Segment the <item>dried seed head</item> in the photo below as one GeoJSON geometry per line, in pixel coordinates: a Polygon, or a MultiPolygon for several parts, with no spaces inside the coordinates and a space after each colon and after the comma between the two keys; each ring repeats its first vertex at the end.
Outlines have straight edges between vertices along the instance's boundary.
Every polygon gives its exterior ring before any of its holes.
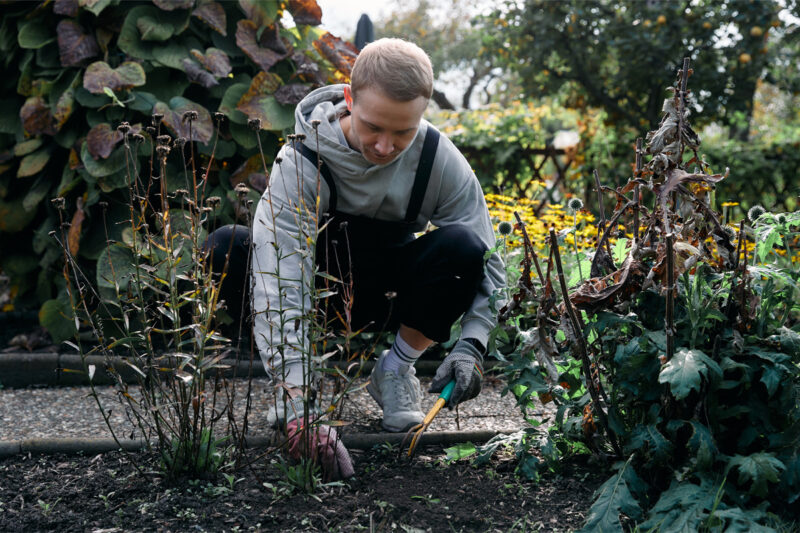
{"type": "Polygon", "coordinates": [[[145,128],[145,131],[151,138],[155,136],[156,132],[156,129],[154,128],[155,127],[149,126],[145,128]]]}
{"type": "Polygon", "coordinates": [[[190,110],[185,112],[184,112],[182,116],[182,121],[184,122],[197,120],[199,116],[198,112],[194,110],[190,110]]]}
{"type": "Polygon", "coordinates": [[[288,141],[294,141],[296,138],[296,134],[289,134],[286,136],[288,141]]]}
{"type": "Polygon", "coordinates": [[[241,183],[237,184],[234,190],[241,197],[243,197],[247,195],[250,189],[244,183],[241,183]]]}
{"type": "Polygon", "coordinates": [[[226,118],[224,114],[220,112],[215,112],[214,115],[215,120],[217,120],[217,122],[220,122],[226,118]]]}
{"type": "Polygon", "coordinates": [[[303,142],[306,138],[306,135],[304,134],[296,134],[295,136],[296,140],[303,142]]]}
{"type": "Polygon", "coordinates": [[[58,197],[51,199],[51,202],[57,209],[62,210],[65,208],[65,199],[62,197],[58,197]]]}
{"type": "Polygon", "coordinates": [[[209,207],[214,208],[218,207],[219,206],[221,202],[221,198],[218,196],[212,196],[206,199],[206,203],[209,207]]]}
{"type": "Polygon", "coordinates": [[[105,209],[106,208],[108,207],[109,203],[105,201],[102,201],[98,202],[98,205],[105,209]]]}
{"type": "Polygon", "coordinates": [[[122,122],[122,123],[118,125],[117,130],[124,135],[126,135],[131,129],[130,124],[127,122],[122,122]]]}
{"type": "Polygon", "coordinates": [[[320,124],[322,122],[318,119],[315,119],[311,121],[311,123],[312,127],[316,130],[320,124]]]}
{"type": "Polygon", "coordinates": [[[248,126],[251,130],[256,131],[260,130],[261,128],[261,120],[258,118],[253,118],[248,120],[248,126]]]}
{"type": "Polygon", "coordinates": [[[201,207],[200,210],[201,213],[205,213],[212,212],[214,208],[210,207],[201,207]]]}
{"type": "Polygon", "coordinates": [[[176,189],[174,193],[176,197],[181,196],[188,196],[189,192],[188,190],[184,189],[176,189]]]}
{"type": "Polygon", "coordinates": [[[154,113],[152,116],[152,122],[154,126],[158,126],[163,119],[165,115],[158,113],[154,113]]]}
{"type": "Polygon", "coordinates": [[[157,137],[157,141],[158,145],[164,146],[168,146],[171,140],[170,136],[168,135],[160,135],[157,137]]]}
{"type": "Polygon", "coordinates": [[[729,226],[722,226],[722,229],[729,241],[733,241],[736,237],[736,231],[732,228],[729,226]]]}
{"type": "Polygon", "coordinates": [[[280,157],[276,157],[275,160],[275,164],[280,165],[282,162],[282,158],[280,157]]]}
{"type": "Polygon", "coordinates": [[[568,209],[572,211],[573,212],[577,212],[581,210],[583,208],[584,204],[582,200],[578,198],[572,198],[568,201],[567,205],[568,209]]]}
{"type": "Polygon", "coordinates": [[[140,144],[144,142],[146,138],[142,135],[138,133],[131,135],[132,140],[136,143],[140,144]]]}
{"type": "Polygon", "coordinates": [[[752,207],[748,210],[747,216],[751,223],[755,223],[766,211],[762,206],[757,204],[752,207]]]}
{"type": "Polygon", "coordinates": [[[173,141],[174,146],[180,148],[184,146],[187,141],[188,140],[184,137],[178,137],[173,141]]]}
{"type": "Polygon", "coordinates": [[[171,149],[167,146],[162,145],[156,147],[156,153],[161,157],[165,157],[169,154],[170,150],[171,149]]]}
{"type": "Polygon", "coordinates": [[[498,233],[502,235],[507,235],[511,234],[513,230],[513,226],[510,222],[506,221],[503,221],[498,224],[497,229],[498,233]]]}

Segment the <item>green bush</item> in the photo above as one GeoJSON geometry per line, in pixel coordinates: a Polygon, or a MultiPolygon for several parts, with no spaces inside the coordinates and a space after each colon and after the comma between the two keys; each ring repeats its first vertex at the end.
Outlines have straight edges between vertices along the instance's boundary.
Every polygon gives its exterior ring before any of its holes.
{"type": "Polygon", "coordinates": [[[47,199],[65,197],[70,251],[91,272],[109,240],[120,241],[124,227],[118,223],[128,217],[126,159],[117,125],[124,121],[153,142],[140,144],[135,162],[146,181],[153,172],[148,166],[156,134],[150,115],[159,115],[163,129],[177,139],[184,139],[182,158],[171,158],[166,172],[170,194],[188,183],[224,200],[215,214],[218,224],[247,220],[237,211],[236,184],[249,184],[253,200],[266,185],[266,177],[248,119],[261,119],[263,150],[270,157],[277,152],[285,133],[293,129],[293,107],[310,90],[330,82],[346,80],[357,50],[350,45],[317,28],[322,14],[315,1],[262,1],[156,0],[149,2],[106,0],[83,2],[61,0],[47,3],[20,2],[4,5],[0,39],[4,74],[0,87],[0,268],[10,279],[16,309],[41,307],[41,322],[50,326],[58,341],[71,333],[54,325],[63,319],[66,300],[60,248],[48,235],[59,225],[57,212],[47,199]],[[214,113],[224,116],[218,138],[212,137],[214,113]],[[285,29],[280,21],[287,11],[297,26],[285,29]],[[184,122],[184,112],[197,112],[197,120],[184,122]]]}

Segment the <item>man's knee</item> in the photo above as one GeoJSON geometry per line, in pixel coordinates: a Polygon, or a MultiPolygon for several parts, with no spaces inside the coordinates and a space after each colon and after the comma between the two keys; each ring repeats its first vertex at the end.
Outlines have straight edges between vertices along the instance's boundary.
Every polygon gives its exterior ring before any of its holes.
{"type": "Polygon", "coordinates": [[[468,269],[478,268],[482,269],[484,256],[488,248],[484,244],[473,230],[466,226],[461,224],[456,224],[443,227],[436,230],[436,232],[441,232],[438,236],[443,253],[455,264],[462,265],[468,269]]]}

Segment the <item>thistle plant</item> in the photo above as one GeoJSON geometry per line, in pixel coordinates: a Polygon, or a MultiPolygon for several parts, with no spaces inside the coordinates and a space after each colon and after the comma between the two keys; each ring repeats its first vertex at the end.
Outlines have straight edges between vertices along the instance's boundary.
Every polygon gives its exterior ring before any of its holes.
{"type": "Polygon", "coordinates": [[[584,277],[582,271],[580,257],[578,251],[578,228],[577,213],[583,209],[584,205],[582,200],[578,198],[573,198],[568,201],[567,206],[569,210],[573,215],[573,245],[576,262],[580,278],[580,282],[584,283],[584,277]]]}

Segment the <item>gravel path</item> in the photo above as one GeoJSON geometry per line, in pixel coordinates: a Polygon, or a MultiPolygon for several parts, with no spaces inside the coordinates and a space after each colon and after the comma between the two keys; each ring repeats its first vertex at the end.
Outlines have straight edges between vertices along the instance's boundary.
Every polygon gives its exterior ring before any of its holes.
{"type": "MultiPolygon", "coordinates": [[[[0,440],[14,440],[39,437],[106,437],[111,436],[87,387],[0,389],[0,440]]],[[[427,431],[478,430],[516,430],[527,426],[511,394],[501,396],[504,385],[498,380],[489,376],[485,379],[482,393],[475,399],[461,405],[456,418],[456,411],[442,410],[427,431]]],[[[349,424],[341,431],[380,432],[381,410],[363,387],[346,397],[340,419],[349,424]]],[[[274,400],[274,389],[267,378],[257,378],[253,380],[252,409],[249,418],[250,434],[259,435],[267,432],[266,409],[274,400]]],[[[115,390],[111,387],[97,387],[98,393],[105,408],[111,411],[111,418],[119,437],[129,437],[133,426],[126,418],[123,407],[115,400],[115,390]]],[[[550,406],[543,408],[539,403],[531,414],[537,419],[552,418],[553,410],[550,406]]],[[[437,395],[424,394],[423,411],[427,411],[433,404],[437,395]]],[[[236,381],[239,397],[246,391],[246,381],[236,381]]],[[[421,377],[422,389],[426,391],[431,378],[421,377]]],[[[240,414],[244,407],[240,400],[235,407],[240,414]]]]}

